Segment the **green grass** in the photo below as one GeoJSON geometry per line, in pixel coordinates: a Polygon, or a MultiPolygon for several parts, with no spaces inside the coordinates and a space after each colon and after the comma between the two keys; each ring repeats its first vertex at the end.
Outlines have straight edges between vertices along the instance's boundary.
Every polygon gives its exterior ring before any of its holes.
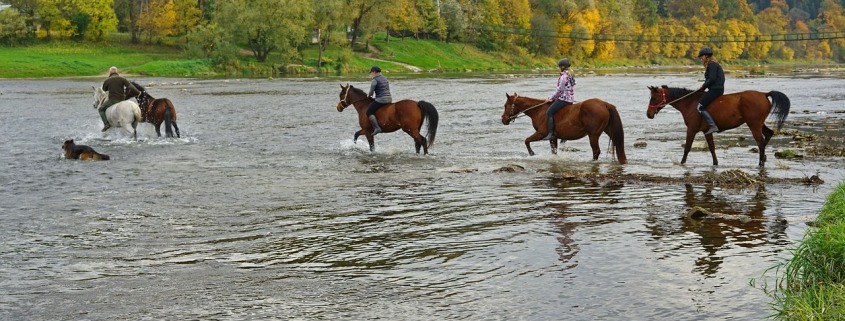
{"type": "Polygon", "coordinates": [[[793,257],[788,261],[774,268],[778,272],[775,290],[768,293],[774,298],[773,306],[776,311],[774,318],[782,320],[845,320],[845,220],[845,183],[841,183],[828,197],[817,219],[815,227],[811,228],[797,247],[792,250],[793,257]]]}
{"type": "Polygon", "coordinates": [[[180,52],[171,48],[167,48],[147,46],[135,46],[119,44],[100,44],[81,42],[62,41],[58,42],[45,43],[22,47],[0,47],[0,78],[64,77],[71,76],[90,76],[104,74],[110,66],[116,66],[124,73],[137,73],[150,72],[150,68],[143,65],[154,62],[183,61],[180,52]]]}

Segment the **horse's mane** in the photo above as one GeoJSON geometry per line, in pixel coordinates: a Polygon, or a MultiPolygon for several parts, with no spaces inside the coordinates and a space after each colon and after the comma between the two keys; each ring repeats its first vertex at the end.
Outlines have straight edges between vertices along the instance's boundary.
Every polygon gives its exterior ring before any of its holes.
{"type": "Polygon", "coordinates": [[[131,81],[131,84],[137,88],[135,89],[137,89],[142,92],[145,92],[146,90],[143,86],[134,81],[131,81]]]}
{"type": "Polygon", "coordinates": [[[663,88],[667,88],[669,92],[669,96],[673,98],[673,99],[677,99],[693,92],[695,92],[695,90],[691,90],[686,88],[674,87],[669,87],[664,85],[663,88]]]}
{"type": "Polygon", "coordinates": [[[363,96],[367,96],[367,94],[361,89],[353,87],[355,86],[349,85],[350,89],[354,91],[354,92],[359,94],[363,96]]]}
{"type": "Polygon", "coordinates": [[[139,91],[140,92],[139,97],[143,97],[145,96],[150,99],[155,100],[155,98],[149,94],[143,86],[134,81],[131,81],[131,84],[136,87],[139,91]]]}

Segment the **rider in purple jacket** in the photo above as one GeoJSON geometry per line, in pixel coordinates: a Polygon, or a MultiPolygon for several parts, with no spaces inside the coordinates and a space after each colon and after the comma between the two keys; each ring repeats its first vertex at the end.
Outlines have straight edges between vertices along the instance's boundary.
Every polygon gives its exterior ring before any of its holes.
{"type": "Polygon", "coordinates": [[[552,140],[556,139],[555,129],[554,114],[559,110],[568,105],[572,104],[574,100],[574,92],[575,80],[569,72],[571,64],[568,58],[559,60],[558,65],[560,69],[560,75],[558,79],[556,90],[547,100],[549,102],[553,102],[546,112],[547,118],[547,125],[548,133],[542,140],[552,140]]]}

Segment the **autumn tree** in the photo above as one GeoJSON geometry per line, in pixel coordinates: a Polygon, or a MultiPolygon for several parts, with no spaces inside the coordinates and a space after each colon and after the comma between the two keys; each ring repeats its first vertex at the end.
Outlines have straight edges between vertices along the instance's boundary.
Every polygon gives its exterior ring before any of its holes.
{"type": "Polygon", "coordinates": [[[337,27],[337,23],[342,23],[343,8],[344,4],[342,0],[312,0],[312,4],[314,9],[314,19],[315,23],[318,48],[317,67],[318,71],[322,70],[323,55],[331,40],[332,31],[337,27]]]}
{"type": "Polygon", "coordinates": [[[16,8],[7,8],[7,9],[0,11],[0,44],[11,46],[12,45],[19,44],[22,40],[26,38],[27,32],[26,19],[16,8]]]}
{"type": "Polygon", "coordinates": [[[173,0],[174,11],[176,16],[176,19],[173,25],[173,33],[177,35],[184,35],[200,24],[202,17],[202,11],[197,5],[197,0],[173,0]]]}
{"type": "MultiPolygon", "coordinates": [[[[845,31],[845,10],[842,5],[833,0],[823,0],[820,9],[818,18],[819,26],[819,31],[826,32],[840,32],[845,31]]],[[[830,40],[832,57],[841,62],[845,60],[845,39],[840,38],[830,40]]]]}
{"type": "Polygon", "coordinates": [[[446,26],[446,32],[445,39],[447,42],[451,40],[461,40],[461,37],[467,26],[467,16],[463,9],[462,5],[456,0],[441,0],[441,7],[440,12],[446,26]]]}
{"type": "Polygon", "coordinates": [[[147,34],[147,42],[151,43],[154,37],[168,36],[174,33],[176,22],[176,14],[174,2],[171,0],[148,0],[145,6],[141,8],[140,14],[138,18],[137,26],[141,32],[147,34]]]}
{"type": "Polygon", "coordinates": [[[264,62],[271,52],[280,52],[283,58],[293,58],[297,53],[300,45],[304,44],[307,34],[312,27],[312,10],[311,1],[307,0],[234,0],[218,2],[216,11],[213,19],[220,31],[229,34],[235,41],[246,43],[252,52],[257,61],[264,62]]]}

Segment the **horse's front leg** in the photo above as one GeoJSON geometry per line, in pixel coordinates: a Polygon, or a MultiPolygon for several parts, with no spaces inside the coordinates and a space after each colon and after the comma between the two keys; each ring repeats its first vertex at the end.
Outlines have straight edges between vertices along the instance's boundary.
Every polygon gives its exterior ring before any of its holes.
{"type": "Polygon", "coordinates": [[[552,154],[557,155],[558,145],[558,140],[556,139],[552,139],[549,141],[552,153],[552,154]]]}
{"type": "Polygon", "coordinates": [[[357,140],[362,133],[363,129],[361,130],[359,130],[354,133],[353,142],[357,144],[357,140]]]}
{"type": "Polygon", "coordinates": [[[715,145],[713,137],[713,133],[705,135],[705,137],[706,141],[713,160],[713,165],[718,165],[718,162],[715,149],[715,145]]]}
{"type": "MultiPolygon", "coordinates": [[[[525,145],[528,151],[530,156],[534,156],[535,154],[532,149],[530,145],[531,142],[542,140],[540,139],[546,135],[543,133],[535,132],[535,133],[525,139],[525,145]]],[[[557,152],[556,151],[554,145],[552,148],[553,153],[557,152]]]]}
{"type": "Polygon", "coordinates": [[[695,136],[697,132],[693,127],[688,127],[684,149],[683,156],[681,162],[682,165],[685,164],[693,142],[695,136]]]}

